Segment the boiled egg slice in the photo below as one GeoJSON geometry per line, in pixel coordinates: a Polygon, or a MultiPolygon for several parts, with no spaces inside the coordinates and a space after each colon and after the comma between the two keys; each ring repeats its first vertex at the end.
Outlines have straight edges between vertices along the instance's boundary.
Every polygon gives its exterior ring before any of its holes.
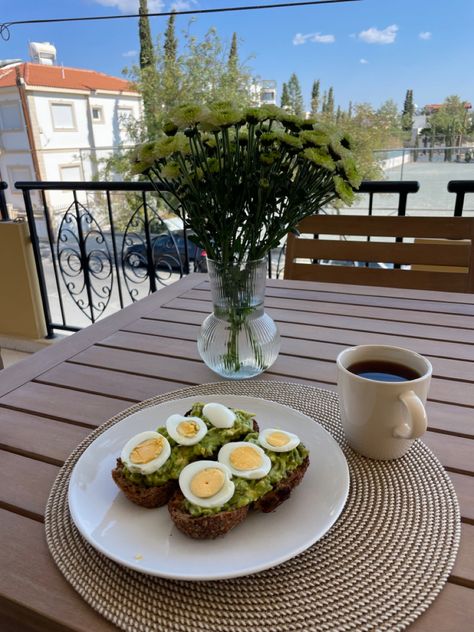
{"type": "Polygon", "coordinates": [[[218,507],[225,504],[234,494],[235,486],[231,479],[231,472],[226,466],[219,462],[207,460],[196,461],[184,467],[179,476],[179,485],[183,494],[188,501],[198,506],[206,508],[218,507]]]}
{"type": "Polygon", "coordinates": [[[268,474],[271,468],[271,460],[260,447],[250,442],[241,441],[239,442],[232,442],[224,445],[220,450],[218,454],[218,461],[226,465],[235,476],[247,479],[257,479],[262,478],[268,474]]]}
{"type": "Polygon", "coordinates": [[[233,427],[236,417],[235,413],[227,407],[218,403],[208,403],[203,408],[202,413],[210,422],[214,426],[218,428],[229,428],[233,427]]]}
{"type": "Polygon", "coordinates": [[[173,414],[166,420],[166,429],[171,438],[181,445],[193,445],[199,442],[206,434],[208,429],[204,421],[197,417],[188,417],[177,414],[173,414]]]}
{"type": "Polygon", "coordinates": [[[167,439],[159,433],[154,431],[146,431],[136,435],[129,440],[122,450],[121,457],[122,461],[132,473],[150,474],[158,470],[167,460],[171,453],[170,445],[167,439]]]}
{"type": "Polygon", "coordinates": [[[272,428],[263,429],[259,434],[258,441],[262,447],[268,450],[276,452],[287,452],[295,448],[299,445],[300,441],[299,437],[292,433],[278,429],[272,428]]]}

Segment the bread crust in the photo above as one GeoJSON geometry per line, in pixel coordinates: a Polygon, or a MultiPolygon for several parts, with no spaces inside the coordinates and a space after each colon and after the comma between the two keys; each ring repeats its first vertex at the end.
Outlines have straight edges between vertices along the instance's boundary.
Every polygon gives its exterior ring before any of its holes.
{"type": "Polygon", "coordinates": [[[274,511],[277,507],[290,497],[292,491],[302,480],[309,465],[309,457],[307,456],[301,464],[291,472],[288,476],[283,479],[270,491],[256,501],[253,505],[254,509],[267,513],[274,511]]]}
{"type": "Polygon", "coordinates": [[[112,471],[112,477],[116,484],[130,501],[140,506],[147,508],[156,508],[166,505],[178,486],[177,481],[170,480],[160,486],[151,487],[147,487],[134,483],[126,478],[123,472],[124,465],[120,458],[118,458],[116,467],[112,471]]]}
{"type": "Polygon", "coordinates": [[[248,505],[231,511],[222,512],[208,516],[204,516],[194,517],[187,512],[184,507],[184,495],[178,490],[173,496],[168,504],[168,509],[172,520],[179,530],[186,535],[195,539],[214,539],[227,533],[246,518],[249,509],[248,505]]]}

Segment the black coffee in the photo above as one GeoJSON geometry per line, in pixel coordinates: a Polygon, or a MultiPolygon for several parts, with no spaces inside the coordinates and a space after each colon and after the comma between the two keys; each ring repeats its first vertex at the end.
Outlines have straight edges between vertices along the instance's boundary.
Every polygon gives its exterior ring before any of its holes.
{"type": "Polygon", "coordinates": [[[398,363],[380,360],[367,360],[354,363],[348,367],[348,371],[367,379],[388,382],[398,382],[414,380],[422,376],[418,372],[411,368],[398,363]]]}

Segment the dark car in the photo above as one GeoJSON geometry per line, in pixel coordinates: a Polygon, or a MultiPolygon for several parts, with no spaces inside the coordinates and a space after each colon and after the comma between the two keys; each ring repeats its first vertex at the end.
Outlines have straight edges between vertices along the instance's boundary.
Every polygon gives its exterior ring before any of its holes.
{"type": "MultiPolygon", "coordinates": [[[[151,235],[151,243],[153,262],[155,268],[163,268],[175,271],[185,271],[186,254],[185,249],[185,239],[183,230],[175,230],[157,235],[151,235]]],[[[186,237],[190,270],[197,272],[207,272],[207,265],[206,252],[198,242],[196,235],[187,230],[186,237]]],[[[125,263],[133,267],[147,266],[147,249],[145,237],[143,240],[127,247],[124,254],[125,263]]]]}

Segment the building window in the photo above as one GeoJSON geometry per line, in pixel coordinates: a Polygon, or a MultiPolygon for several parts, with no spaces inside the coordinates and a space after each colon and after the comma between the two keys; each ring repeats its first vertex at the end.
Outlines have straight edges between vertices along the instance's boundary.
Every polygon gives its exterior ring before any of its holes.
{"type": "Polygon", "coordinates": [[[32,177],[31,170],[28,166],[8,166],[9,184],[9,189],[11,194],[21,195],[21,191],[17,190],[14,186],[15,182],[26,181],[32,181],[32,177]]]}
{"type": "Polygon", "coordinates": [[[92,106],[91,111],[92,115],[92,119],[94,123],[103,123],[104,121],[103,110],[102,106],[92,106]]]}
{"type": "Polygon", "coordinates": [[[20,107],[18,103],[14,102],[7,102],[0,105],[0,126],[3,131],[12,131],[19,130],[23,129],[22,119],[20,107]]]}
{"type": "Polygon", "coordinates": [[[76,126],[73,107],[73,104],[61,103],[51,103],[51,109],[53,124],[53,128],[56,130],[75,130],[76,126]]]}
{"type": "Polygon", "coordinates": [[[129,126],[131,122],[134,118],[133,113],[133,109],[126,107],[118,107],[117,110],[117,114],[119,126],[121,141],[125,142],[130,140],[129,130],[129,126]]]}
{"type": "Polygon", "coordinates": [[[275,92],[273,91],[262,91],[261,96],[262,101],[266,103],[273,102],[275,101],[275,92]]]}
{"type": "Polygon", "coordinates": [[[60,180],[66,182],[79,181],[83,180],[81,168],[80,164],[71,164],[67,165],[60,165],[59,168],[60,176],[60,180]]]}

